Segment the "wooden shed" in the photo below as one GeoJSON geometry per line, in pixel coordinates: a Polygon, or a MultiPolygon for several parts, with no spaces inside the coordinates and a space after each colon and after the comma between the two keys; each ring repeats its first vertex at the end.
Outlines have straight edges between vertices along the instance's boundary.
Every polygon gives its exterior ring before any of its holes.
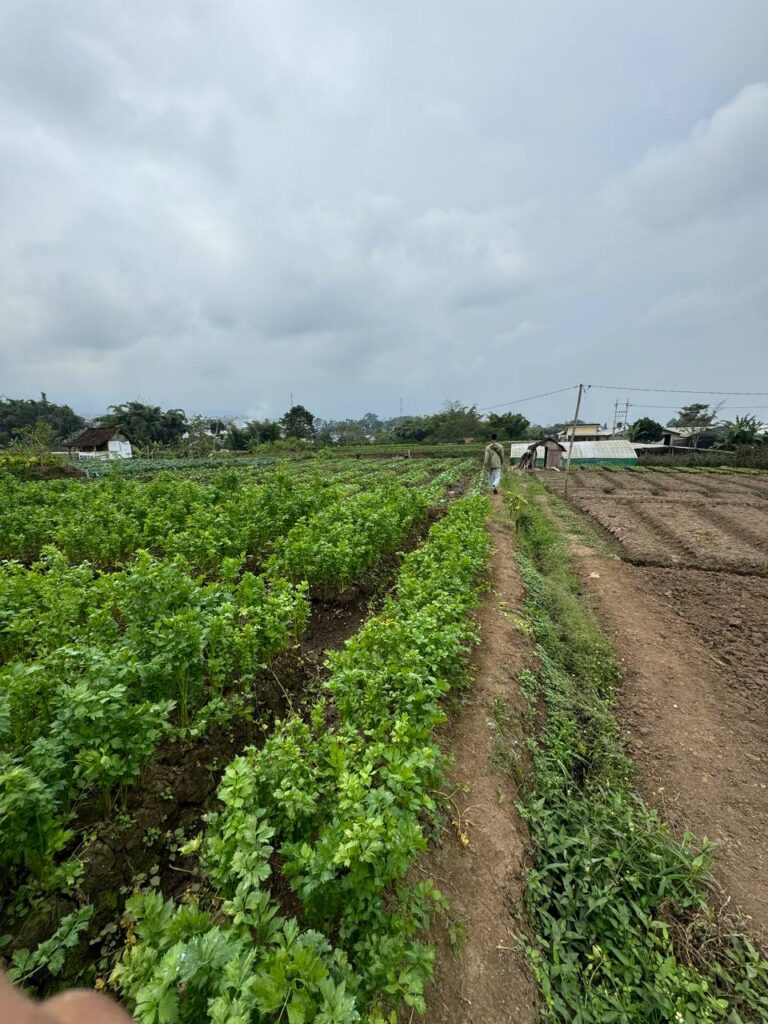
{"type": "Polygon", "coordinates": [[[564,446],[554,438],[549,437],[529,444],[512,444],[510,448],[510,460],[512,464],[519,463],[521,459],[530,468],[540,468],[558,470],[562,469],[563,454],[566,450],[564,446]]]}

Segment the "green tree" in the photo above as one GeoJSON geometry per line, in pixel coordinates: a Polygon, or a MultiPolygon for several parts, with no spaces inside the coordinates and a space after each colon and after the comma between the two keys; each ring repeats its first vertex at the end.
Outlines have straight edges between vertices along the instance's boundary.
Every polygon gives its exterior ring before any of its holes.
{"type": "Polygon", "coordinates": [[[530,426],[528,419],[520,413],[510,413],[500,414],[490,413],[487,418],[488,431],[497,433],[500,439],[513,440],[524,439],[530,426]]]}
{"type": "Polygon", "coordinates": [[[131,401],[120,405],[109,406],[110,412],[99,418],[99,425],[117,427],[135,444],[141,448],[154,442],[168,445],[177,444],[188,430],[189,425],[184,411],[179,409],[162,410],[160,406],[153,406],[137,401],[131,401]]]}
{"type": "Polygon", "coordinates": [[[733,421],[724,421],[722,425],[723,429],[723,434],[717,447],[730,447],[738,445],[752,445],[762,443],[767,439],[760,434],[761,422],[753,415],[739,416],[733,421]]]}
{"type": "Polygon", "coordinates": [[[281,436],[280,424],[274,421],[266,420],[253,420],[242,426],[232,423],[228,425],[225,437],[225,445],[227,449],[234,451],[248,451],[261,444],[279,440],[281,436]]]}
{"type": "Polygon", "coordinates": [[[41,400],[19,399],[8,398],[0,400],[0,444],[8,444],[16,433],[27,427],[34,428],[40,420],[49,424],[53,431],[57,442],[65,440],[83,429],[86,421],[68,405],[60,405],[49,402],[43,393],[41,400]]]}
{"type": "Polygon", "coordinates": [[[629,439],[634,442],[641,443],[653,443],[661,440],[663,435],[663,428],[661,424],[654,420],[648,417],[642,417],[629,426],[629,439]]]}
{"type": "Polygon", "coordinates": [[[178,443],[178,447],[185,456],[198,456],[210,454],[220,449],[223,445],[223,435],[212,430],[210,421],[206,416],[198,415],[188,421],[187,430],[178,443]]]}
{"type": "Polygon", "coordinates": [[[303,405],[297,404],[285,413],[280,422],[284,436],[288,438],[308,439],[312,437],[315,431],[314,424],[315,417],[303,405]]]}
{"type": "Polygon", "coordinates": [[[378,416],[371,412],[367,412],[358,422],[361,429],[366,435],[374,435],[381,431],[383,426],[382,422],[378,416]]]}
{"type": "Polygon", "coordinates": [[[281,434],[281,427],[279,422],[266,419],[264,420],[253,420],[247,425],[255,444],[274,442],[280,440],[281,434]]]}
{"type": "Polygon", "coordinates": [[[16,454],[24,454],[37,459],[41,464],[45,461],[45,457],[55,448],[57,439],[56,431],[48,421],[41,418],[32,426],[27,425],[18,430],[10,446],[10,451],[16,454]]]}
{"type": "Polygon", "coordinates": [[[417,442],[425,441],[433,435],[434,428],[433,417],[429,416],[398,418],[392,430],[393,440],[405,442],[417,442]]]}
{"type": "Polygon", "coordinates": [[[677,417],[668,424],[672,426],[676,426],[690,431],[693,447],[697,447],[700,435],[712,426],[717,416],[717,409],[711,409],[707,403],[692,403],[679,410],[677,417]]]}
{"type": "Polygon", "coordinates": [[[441,441],[458,441],[468,437],[473,437],[484,432],[484,426],[475,405],[466,407],[457,401],[447,401],[441,411],[433,417],[435,434],[435,439],[441,441]]]}

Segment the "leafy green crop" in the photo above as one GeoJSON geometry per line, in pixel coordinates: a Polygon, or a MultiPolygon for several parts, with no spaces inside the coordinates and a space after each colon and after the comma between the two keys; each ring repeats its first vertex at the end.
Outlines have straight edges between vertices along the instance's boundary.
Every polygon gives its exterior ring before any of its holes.
{"type": "MultiPolygon", "coordinates": [[[[225,724],[236,708],[246,706],[256,677],[303,634],[310,611],[308,586],[341,590],[374,569],[383,555],[394,553],[463,466],[413,460],[390,465],[357,463],[297,472],[291,467],[267,468],[260,484],[230,468],[217,471],[203,485],[162,472],[147,485],[112,470],[99,482],[22,483],[0,475],[0,521],[7,529],[0,542],[19,559],[0,562],[0,870],[3,894],[21,915],[25,899],[72,889],[79,875],[72,830],[85,802],[112,816],[125,807],[128,789],[138,783],[162,741],[197,737],[214,721],[225,724]],[[250,571],[268,562],[265,573],[250,571]]],[[[293,765],[276,787],[305,812],[311,791],[291,786],[293,765]]],[[[406,631],[398,641],[405,649],[418,640],[406,631]]],[[[413,711],[421,713],[427,697],[412,697],[413,711]]],[[[313,743],[325,729],[319,719],[313,727],[313,743]]],[[[419,754],[430,771],[435,754],[419,754]]],[[[419,629],[437,628],[425,619],[419,629]]]]}
{"type": "Polygon", "coordinates": [[[396,594],[342,651],[331,655],[327,691],[304,720],[294,716],[278,724],[262,749],[249,749],[229,765],[218,793],[223,809],[209,820],[201,851],[212,891],[208,901],[222,910],[220,915],[144,895],[128,904],[132,924],[128,948],[113,978],[133,1001],[140,1024],[198,1021],[291,1021],[378,1022],[401,1001],[423,1013],[423,985],[431,973],[434,953],[420,938],[431,912],[446,902],[430,881],[409,885],[405,877],[415,857],[425,848],[424,824],[435,809],[432,794],[442,778],[443,759],[431,735],[442,718],[441,695],[465,679],[464,657],[474,631],[466,613],[473,607],[489,553],[485,498],[467,498],[453,505],[422,546],[403,560],[396,594]],[[303,925],[283,914],[266,889],[274,871],[272,849],[280,854],[281,870],[301,904],[303,925]]]}
{"type": "Polygon", "coordinates": [[[144,551],[124,570],[103,576],[84,566],[70,567],[61,553],[46,548],[42,561],[28,568],[12,562],[0,574],[0,648],[7,662],[0,668],[0,727],[4,736],[5,761],[0,782],[0,866],[6,872],[22,861],[38,875],[60,848],[73,799],[91,790],[99,792],[106,807],[136,780],[164,734],[176,723],[187,727],[197,710],[229,689],[242,687],[302,632],[310,611],[305,586],[246,573],[230,582],[204,583],[191,577],[184,560],[158,561],[144,551]]]}

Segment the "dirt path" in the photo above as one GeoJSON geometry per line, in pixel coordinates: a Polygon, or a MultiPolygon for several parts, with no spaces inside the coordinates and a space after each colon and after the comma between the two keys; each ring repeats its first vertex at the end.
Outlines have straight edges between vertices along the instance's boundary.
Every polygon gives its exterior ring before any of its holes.
{"type": "Polygon", "coordinates": [[[526,833],[514,807],[516,795],[509,778],[491,765],[494,742],[494,713],[502,702],[517,721],[521,706],[516,684],[528,654],[525,640],[514,628],[513,617],[522,599],[522,585],[518,576],[507,520],[499,498],[495,499],[490,528],[494,551],[491,566],[491,591],[484,597],[479,613],[481,641],[473,660],[473,682],[463,706],[441,732],[440,746],[456,759],[449,776],[456,808],[455,820],[445,829],[442,844],[425,855],[419,869],[434,879],[452,903],[451,915],[463,935],[452,947],[447,927],[437,935],[436,980],[427,995],[429,1024],[526,1024],[537,1019],[535,986],[523,953],[519,950],[517,913],[522,904],[526,833]],[[462,831],[469,844],[462,844],[462,831]]]}
{"type": "MultiPolygon", "coordinates": [[[[768,929],[768,752],[765,690],[759,703],[755,699],[765,647],[753,642],[750,656],[740,657],[738,672],[723,660],[727,626],[742,622],[740,592],[729,573],[700,573],[707,588],[688,607],[673,598],[671,579],[684,591],[703,586],[685,570],[652,570],[621,562],[574,541],[575,564],[583,580],[587,598],[624,664],[625,673],[618,716],[630,734],[632,756],[638,767],[638,785],[643,794],[680,833],[687,828],[718,843],[716,874],[728,897],[750,917],[757,929],[768,929]],[[707,604],[718,604],[718,631],[702,633],[707,604]],[[745,686],[744,672],[755,677],[745,686]]],[[[768,616],[768,590],[761,613],[768,616]]]]}

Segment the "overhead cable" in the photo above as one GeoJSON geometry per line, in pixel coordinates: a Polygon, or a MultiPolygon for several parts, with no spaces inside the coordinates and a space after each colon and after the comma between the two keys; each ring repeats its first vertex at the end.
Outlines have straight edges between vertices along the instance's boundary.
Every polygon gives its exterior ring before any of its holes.
{"type": "Polygon", "coordinates": [[[653,388],[599,385],[588,385],[594,389],[610,390],[624,392],[630,391],[680,394],[703,395],[744,396],[757,396],[768,397],[768,392],[727,391],[723,390],[710,391],[706,390],[694,390],[663,388],[653,388]]]}
{"type": "Polygon", "coordinates": [[[524,398],[514,400],[510,402],[501,403],[487,407],[483,407],[477,411],[487,411],[492,409],[522,404],[540,398],[575,390],[580,386],[576,384],[568,387],[558,389],[548,392],[524,398]]]}

